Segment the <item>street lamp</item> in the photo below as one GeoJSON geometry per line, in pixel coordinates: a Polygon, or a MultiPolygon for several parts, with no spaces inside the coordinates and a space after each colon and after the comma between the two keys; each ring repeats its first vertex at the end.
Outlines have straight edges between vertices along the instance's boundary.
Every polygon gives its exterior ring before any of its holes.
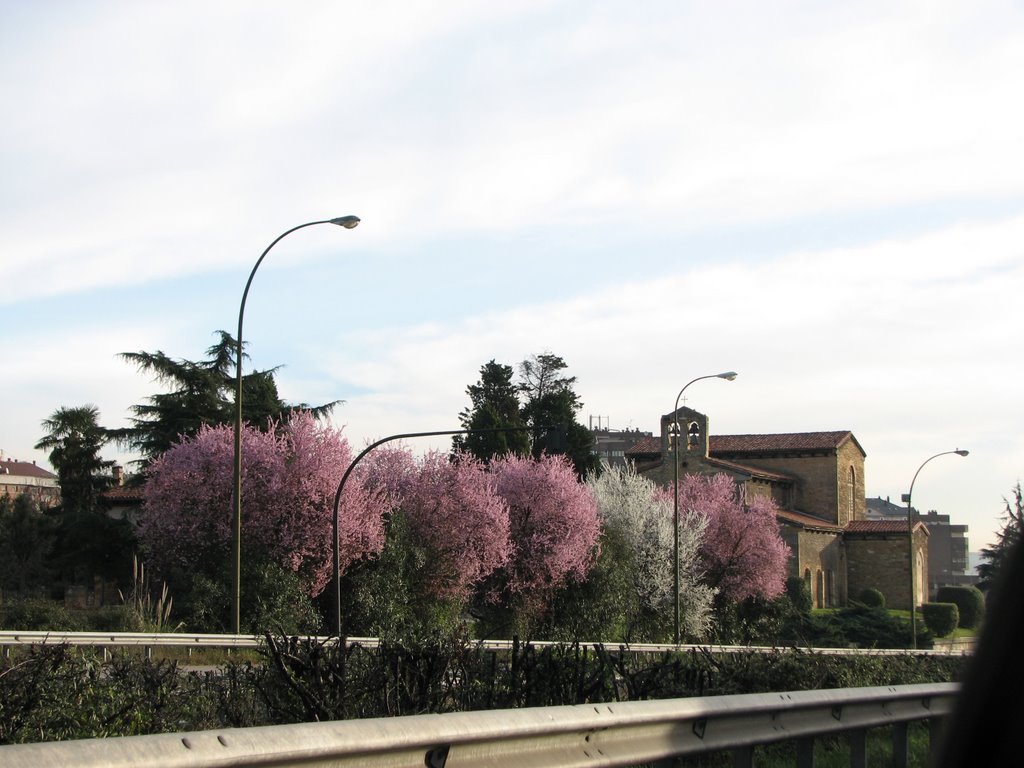
{"type": "Polygon", "coordinates": [[[917,649],[915,612],[916,604],[916,586],[914,573],[915,559],[915,554],[913,538],[914,527],[913,514],[911,503],[913,487],[918,475],[925,465],[939,456],[955,454],[963,457],[969,454],[969,450],[958,449],[951,451],[941,452],[930,457],[923,462],[913,476],[909,492],[902,495],[902,499],[907,505],[907,511],[909,546],[910,599],[910,620],[912,632],[912,649],[917,649]]]}
{"type": "Polygon", "coordinates": [[[679,452],[678,448],[681,431],[678,419],[679,402],[686,389],[692,384],[702,379],[717,378],[734,381],[738,374],[732,371],[717,374],[701,376],[690,381],[682,388],[677,396],[673,412],[673,422],[669,429],[669,450],[674,452],[674,541],[673,545],[674,599],[674,641],[677,646],[681,642],[680,621],[679,552],[679,452]]]}
{"type": "Polygon", "coordinates": [[[384,443],[402,439],[420,437],[448,436],[487,433],[531,431],[537,429],[549,431],[553,429],[564,430],[566,425],[560,425],[556,427],[548,426],[499,427],[422,432],[398,434],[382,438],[369,445],[355,457],[344,473],[335,493],[333,511],[333,567],[335,587],[335,597],[334,634],[341,645],[341,616],[340,548],[340,505],[345,486],[356,465],[370,452],[384,443]]]}
{"type": "Polygon", "coordinates": [[[333,224],[348,229],[356,227],[361,220],[356,216],[345,216],[324,220],[313,221],[291,228],[279,236],[266,248],[253,267],[245,286],[239,309],[236,342],[236,374],[234,435],[233,452],[234,456],[233,479],[233,557],[234,561],[232,610],[233,633],[240,634],[241,553],[241,513],[242,507],[241,484],[241,468],[242,458],[241,439],[242,417],[242,389],[243,321],[246,299],[256,271],[271,249],[286,236],[300,229],[321,224],[333,224]]]}

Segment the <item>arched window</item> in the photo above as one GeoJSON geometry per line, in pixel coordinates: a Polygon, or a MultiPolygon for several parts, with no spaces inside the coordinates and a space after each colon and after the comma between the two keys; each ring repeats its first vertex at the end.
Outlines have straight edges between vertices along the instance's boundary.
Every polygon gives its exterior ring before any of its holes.
{"type": "Polygon", "coordinates": [[[857,486],[856,479],[856,469],[851,465],[849,469],[849,486],[848,490],[849,494],[848,513],[847,522],[851,521],[855,519],[856,500],[856,490],[857,486]]]}

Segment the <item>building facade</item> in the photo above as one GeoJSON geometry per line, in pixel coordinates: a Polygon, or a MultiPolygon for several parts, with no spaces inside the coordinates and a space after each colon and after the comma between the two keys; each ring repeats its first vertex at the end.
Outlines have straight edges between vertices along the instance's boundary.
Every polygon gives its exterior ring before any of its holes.
{"type": "MultiPolygon", "coordinates": [[[[789,576],[798,576],[807,583],[815,607],[843,606],[868,586],[881,590],[892,608],[909,608],[909,542],[907,528],[881,531],[862,525],[866,518],[865,481],[865,452],[850,430],[770,434],[710,435],[708,416],[685,407],[661,417],[660,436],[642,440],[626,453],[638,472],[663,485],[672,485],[677,475],[726,473],[741,487],[745,497],[766,496],[776,503],[781,536],[790,548],[789,576]],[[901,582],[891,571],[901,567],[897,560],[902,560],[904,576],[901,582]],[[902,537],[902,550],[892,541],[902,537]]],[[[915,547],[924,547],[922,558],[927,561],[927,528],[915,531],[915,547]]]]}
{"type": "Polygon", "coordinates": [[[25,492],[42,508],[49,508],[58,505],[61,499],[57,476],[51,472],[43,469],[34,463],[5,458],[0,452],[0,496],[7,495],[13,499],[25,492]]]}
{"type": "Polygon", "coordinates": [[[599,426],[595,428],[592,420],[590,429],[594,442],[594,451],[604,463],[611,467],[623,467],[627,465],[626,453],[642,440],[652,437],[652,432],[642,432],[638,429],[632,429],[618,430],[599,426]]]}
{"type": "MultiPolygon", "coordinates": [[[[951,523],[950,515],[941,515],[933,509],[923,516],[915,508],[914,513],[915,519],[924,525],[928,532],[927,576],[926,593],[933,599],[939,588],[945,586],[959,586],[975,584],[979,581],[977,574],[971,572],[969,556],[968,526],[951,523]]],[[[893,504],[890,500],[879,497],[867,500],[867,519],[896,522],[905,527],[907,523],[907,506],[893,504]]]]}

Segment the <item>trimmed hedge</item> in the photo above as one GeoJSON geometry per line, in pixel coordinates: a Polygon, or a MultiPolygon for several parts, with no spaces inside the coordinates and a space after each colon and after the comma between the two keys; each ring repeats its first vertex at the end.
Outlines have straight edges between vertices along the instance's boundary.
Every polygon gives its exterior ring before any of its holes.
{"type": "Polygon", "coordinates": [[[858,598],[859,602],[869,607],[876,608],[885,608],[886,603],[885,598],[883,593],[877,589],[871,588],[866,588],[859,593],[858,598]]]}
{"type": "Polygon", "coordinates": [[[939,637],[943,637],[952,634],[959,624],[959,611],[957,605],[951,602],[934,602],[923,604],[921,610],[926,625],[933,634],[939,637]]]}
{"type": "Polygon", "coordinates": [[[717,654],[702,650],[641,654],[618,647],[571,644],[539,647],[517,642],[511,650],[497,652],[456,637],[405,645],[352,646],[344,650],[310,639],[268,637],[261,664],[228,664],[218,675],[181,673],[174,662],[150,660],[124,651],[105,663],[95,650],[49,645],[33,646],[13,660],[0,658],[0,743],[120,736],[367,717],[715,695],[956,681],[961,678],[970,657],[958,655],[833,655],[794,650],[717,654]]]}
{"type": "Polygon", "coordinates": [[[939,588],[936,597],[936,602],[957,604],[959,612],[959,626],[968,629],[973,629],[979,626],[983,617],[985,608],[984,594],[975,586],[947,586],[939,588]]]}
{"type": "Polygon", "coordinates": [[[785,585],[785,590],[786,594],[796,610],[803,614],[808,614],[812,610],[813,604],[812,596],[809,587],[804,579],[797,576],[787,578],[785,585]]]}

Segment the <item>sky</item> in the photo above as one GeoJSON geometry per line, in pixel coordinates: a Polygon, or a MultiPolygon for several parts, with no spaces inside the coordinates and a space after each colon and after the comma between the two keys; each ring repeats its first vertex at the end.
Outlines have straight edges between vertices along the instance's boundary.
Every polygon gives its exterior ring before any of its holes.
{"type": "MultiPolygon", "coordinates": [[[[220,329],[234,332],[248,272],[273,240],[296,225],[347,215],[362,217],[355,230],[320,224],[295,231],[273,246],[256,274],[245,306],[244,337],[253,367],[277,367],[281,395],[292,403],[343,400],[333,417],[355,447],[394,433],[453,429],[485,362],[515,365],[536,353],[559,354],[577,380],[582,423],[653,432],[687,381],[734,369],[736,381],[702,380],[687,389],[685,404],[709,415],[712,435],[851,430],[866,452],[866,493],[898,502],[928,457],[959,448],[971,451],[930,461],[914,481],[913,504],[968,525],[972,551],[991,543],[1010,491],[1024,474],[1021,331],[1024,326],[1024,5],[999,1],[839,2],[522,0],[509,4],[470,2],[61,1],[34,3],[0,0],[0,81],[5,109],[0,125],[0,446],[5,456],[47,465],[40,423],[59,407],[95,404],[105,427],[126,426],[132,407],[161,388],[118,353],[160,350],[174,358],[201,359],[220,329]]],[[[132,459],[111,446],[106,458],[132,459]]],[[[448,447],[422,438],[416,448],[448,447]]]]}

